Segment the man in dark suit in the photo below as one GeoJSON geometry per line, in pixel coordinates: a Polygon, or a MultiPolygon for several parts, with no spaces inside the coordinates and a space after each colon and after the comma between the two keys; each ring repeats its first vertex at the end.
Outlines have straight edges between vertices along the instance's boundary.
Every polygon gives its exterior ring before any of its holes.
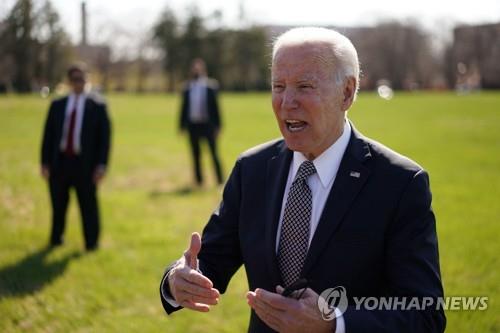
{"type": "Polygon", "coordinates": [[[396,308],[392,310],[357,308],[355,300],[360,297],[400,297],[436,300],[443,295],[439,266],[437,236],[427,173],[416,163],[359,133],[345,115],[355,99],[359,80],[359,66],[356,50],[349,40],[335,31],[319,28],[299,28],[290,30],[278,38],[274,45],[272,65],[272,105],[283,139],[270,142],[247,151],[239,157],[225,186],[222,202],[204,229],[202,241],[197,233],[192,234],[191,244],[182,257],[168,267],[160,285],[161,300],[166,312],[170,313],[183,307],[204,312],[217,303],[234,273],[244,264],[249,286],[247,301],[251,308],[249,332],[443,332],[446,324],[443,310],[432,308],[396,308]],[[329,304],[330,288],[341,287],[346,301],[329,304]],[[298,281],[304,282],[306,287],[287,298],[283,288],[292,286],[298,281]],[[323,305],[327,301],[329,312],[325,313],[323,305]]]}
{"type": "Polygon", "coordinates": [[[201,186],[203,182],[203,175],[201,169],[200,143],[203,139],[207,140],[215,170],[216,179],[219,184],[223,184],[223,177],[221,165],[218,155],[216,141],[220,132],[221,124],[217,95],[217,81],[207,78],[205,63],[202,59],[198,58],[193,61],[191,69],[191,79],[187,84],[182,94],[182,102],[179,127],[181,132],[187,130],[189,134],[195,181],[198,186],[201,186]]]}
{"type": "Polygon", "coordinates": [[[52,227],[50,239],[50,246],[54,247],[62,244],[65,225],[65,218],[69,200],[69,188],[75,188],[81,212],[86,250],[97,250],[100,226],[97,196],[97,187],[106,172],[110,147],[110,122],[105,103],[97,98],[85,93],[86,74],[83,65],[74,65],[68,69],[67,75],[72,91],[71,95],[53,101],[49,109],[45,125],[41,150],[41,171],[44,178],[48,180],[52,209],[52,227]]]}

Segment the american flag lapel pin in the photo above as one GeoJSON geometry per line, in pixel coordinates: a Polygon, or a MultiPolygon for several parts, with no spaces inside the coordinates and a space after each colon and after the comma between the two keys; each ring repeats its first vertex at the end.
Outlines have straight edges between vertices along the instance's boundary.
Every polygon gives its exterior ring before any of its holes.
{"type": "Polygon", "coordinates": [[[361,176],[360,172],[355,171],[351,171],[350,174],[350,176],[356,178],[360,178],[360,174],[361,176]]]}

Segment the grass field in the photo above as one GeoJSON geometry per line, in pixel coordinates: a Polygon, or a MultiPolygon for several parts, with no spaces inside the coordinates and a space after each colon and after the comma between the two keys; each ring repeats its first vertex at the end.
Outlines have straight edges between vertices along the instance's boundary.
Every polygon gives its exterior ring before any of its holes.
{"type": "MultiPolygon", "coordinates": [[[[181,190],[190,184],[191,177],[187,141],[176,130],[178,102],[177,96],[151,95],[111,95],[108,100],[113,121],[113,147],[110,172],[100,191],[103,226],[101,250],[90,254],[84,253],[80,221],[74,196],[70,204],[65,246],[50,252],[44,251],[48,238],[50,212],[47,188],[39,174],[39,143],[48,101],[35,96],[0,96],[0,332],[240,332],[246,330],[249,312],[245,299],[246,281],[243,270],[239,271],[218,306],[207,315],[183,311],[168,317],[163,313],[158,294],[158,285],[165,265],[179,256],[186,247],[191,232],[202,228],[219,199],[220,189],[215,187],[208,157],[204,161],[206,174],[210,172],[209,187],[187,195],[181,190]]],[[[500,332],[500,93],[486,93],[467,95],[417,93],[396,95],[390,102],[362,93],[349,115],[359,130],[417,161],[429,171],[434,198],[433,205],[436,212],[442,274],[446,295],[488,295],[489,309],[481,312],[447,311],[448,332],[500,332]]],[[[238,154],[250,147],[279,135],[271,112],[269,94],[222,94],[225,127],[222,135],[220,149],[226,172],[230,170],[238,154]]]]}

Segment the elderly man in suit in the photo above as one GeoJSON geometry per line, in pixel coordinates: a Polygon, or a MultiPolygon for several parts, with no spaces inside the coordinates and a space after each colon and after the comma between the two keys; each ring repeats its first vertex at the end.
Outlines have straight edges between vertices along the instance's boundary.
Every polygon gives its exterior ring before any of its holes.
{"type": "Polygon", "coordinates": [[[201,186],[203,183],[203,176],[201,168],[201,150],[200,144],[202,140],[206,140],[208,144],[214,166],[215,174],[218,184],[223,184],[223,175],[220,161],[217,150],[217,139],[221,128],[221,124],[217,94],[217,82],[213,79],[208,78],[206,72],[206,66],[204,60],[200,58],[193,59],[191,67],[191,79],[187,84],[182,94],[182,102],[179,127],[181,132],[187,130],[189,134],[189,139],[193,163],[193,168],[196,185],[201,186]]]}
{"type": "Polygon", "coordinates": [[[68,96],[55,100],[51,103],[45,125],[41,150],[41,171],[44,178],[48,180],[52,209],[52,227],[49,246],[54,247],[62,244],[65,225],[65,218],[68,205],[70,188],[75,188],[81,213],[86,249],[90,251],[97,249],[99,236],[100,224],[97,197],[97,187],[106,172],[110,147],[110,122],[106,105],[102,100],[85,92],[86,72],[83,64],[75,64],[68,69],[67,75],[72,92],[68,96]]]}
{"type": "Polygon", "coordinates": [[[202,240],[196,232],[192,235],[191,244],[182,257],[167,268],[160,287],[162,304],[168,314],[183,307],[198,311],[209,311],[226,289],[228,282],[241,265],[245,266],[249,287],[247,301],[252,310],[249,332],[443,332],[445,325],[444,312],[438,309],[369,309],[356,307],[355,297],[409,297],[437,299],[443,295],[439,266],[437,236],[427,173],[413,161],[360,134],[346,116],[356,96],[359,79],[359,67],[356,49],[348,39],[335,31],[321,28],[296,28],[280,36],[274,44],[272,63],[272,105],[277,122],[284,139],[268,142],[243,153],[236,162],[225,188],[220,206],[212,215],[204,229],[202,240]],[[320,310],[323,291],[339,286],[346,291],[347,303],[335,309],[335,316],[325,316],[320,310]],[[292,286],[299,281],[305,281],[302,291],[293,293],[288,297],[283,288],[292,286]]]}

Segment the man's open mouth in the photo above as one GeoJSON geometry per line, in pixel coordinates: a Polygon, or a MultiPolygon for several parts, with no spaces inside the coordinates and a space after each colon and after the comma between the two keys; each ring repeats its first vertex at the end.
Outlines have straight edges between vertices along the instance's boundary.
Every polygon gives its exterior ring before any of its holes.
{"type": "Polygon", "coordinates": [[[285,120],[285,121],[287,128],[290,132],[298,132],[306,128],[308,124],[305,122],[300,120],[290,119],[285,120]]]}

